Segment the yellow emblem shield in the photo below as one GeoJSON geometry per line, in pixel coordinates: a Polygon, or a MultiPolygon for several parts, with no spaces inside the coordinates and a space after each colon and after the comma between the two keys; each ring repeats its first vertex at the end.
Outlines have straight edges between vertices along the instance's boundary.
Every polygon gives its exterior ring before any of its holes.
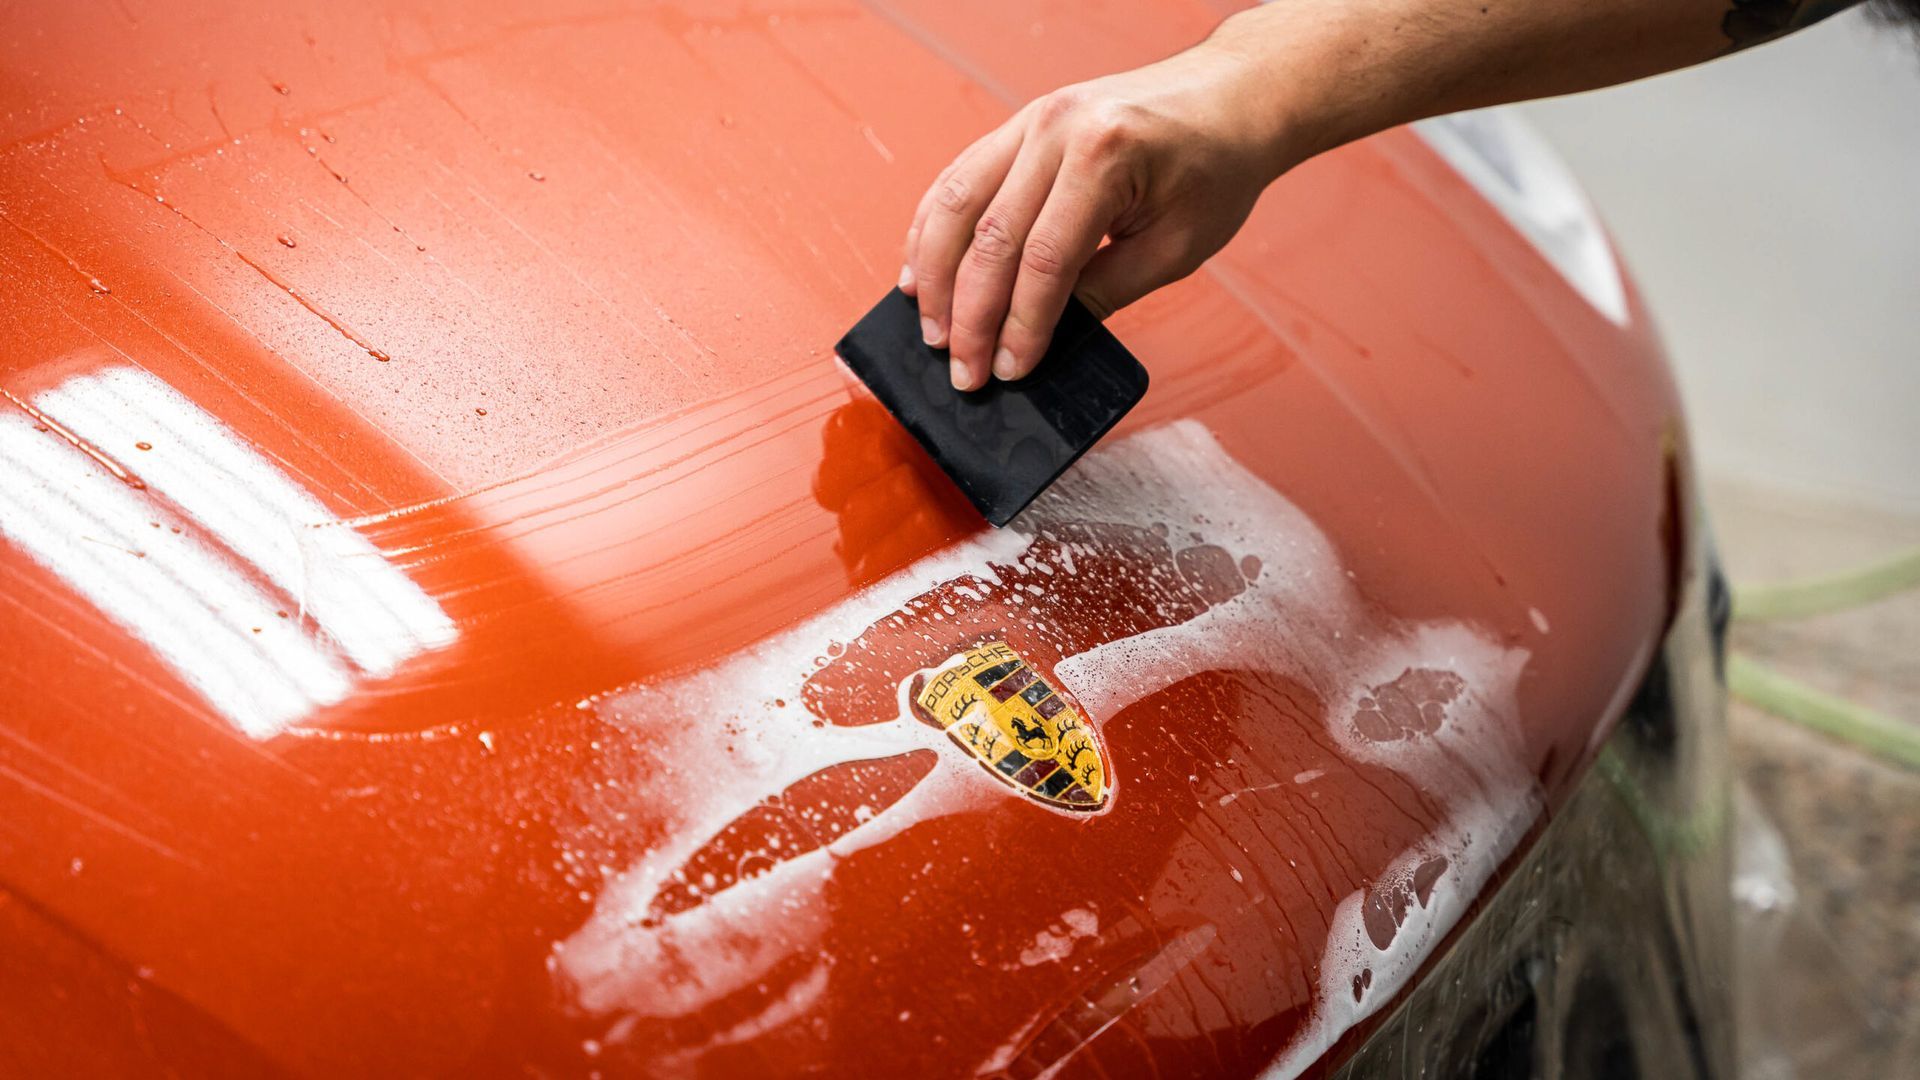
{"type": "Polygon", "coordinates": [[[1096,733],[1086,720],[1007,644],[993,640],[968,650],[913,690],[913,701],[926,719],[938,725],[994,775],[1036,801],[1061,810],[1087,812],[1104,808],[1112,788],[1108,765],[1096,733]]]}

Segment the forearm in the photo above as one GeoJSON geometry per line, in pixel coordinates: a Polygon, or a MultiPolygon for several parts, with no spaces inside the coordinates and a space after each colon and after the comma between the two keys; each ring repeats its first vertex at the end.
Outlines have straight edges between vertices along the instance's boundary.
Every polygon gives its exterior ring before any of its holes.
{"type": "Polygon", "coordinates": [[[953,385],[972,391],[989,378],[1022,378],[1042,356],[1070,293],[1102,316],[1192,272],[1231,238],[1263,189],[1280,174],[1319,152],[1390,127],[1437,114],[1600,87],[1683,67],[1792,31],[1856,0],[1277,0],[1227,19],[1204,43],[1158,63],[1061,88],[1031,103],[958,156],[924,193],[908,231],[900,288],[917,299],[927,344],[950,351],[953,385]]]}
{"type": "Polygon", "coordinates": [[[1426,116],[1597,88],[1681,68],[1790,32],[1851,5],[1855,0],[1310,0],[1276,0],[1227,19],[1205,45],[1248,65],[1274,93],[1265,96],[1263,126],[1275,134],[1275,164],[1279,170],[1332,146],[1426,116]]]}

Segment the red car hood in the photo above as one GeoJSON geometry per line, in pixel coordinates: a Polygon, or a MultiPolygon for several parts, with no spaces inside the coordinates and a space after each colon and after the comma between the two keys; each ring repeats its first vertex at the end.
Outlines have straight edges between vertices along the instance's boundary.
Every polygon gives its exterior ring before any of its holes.
{"type": "Polygon", "coordinates": [[[1282,180],[1220,258],[1112,322],[1154,374],[1149,398],[1091,458],[1011,530],[992,534],[831,359],[829,345],[894,277],[902,225],[928,176],[1017,102],[1065,82],[1151,59],[1200,36],[1220,13],[1207,6],[901,2],[671,6],[618,14],[574,4],[359,3],[193,14],[110,6],[15,13],[4,51],[0,271],[9,285],[0,384],[0,950],[22,966],[0,989],[24,1066],[256,1065],[315,1071],[875,1071],[875,1075],[1074,1072],[1293,1072],[1365,1030],[1578,775],[1665,620],[1675,546],[1677,406],[1644,318],[1608,322],[1413,135],[1400,131],[1330,154],[1282,180]]]}

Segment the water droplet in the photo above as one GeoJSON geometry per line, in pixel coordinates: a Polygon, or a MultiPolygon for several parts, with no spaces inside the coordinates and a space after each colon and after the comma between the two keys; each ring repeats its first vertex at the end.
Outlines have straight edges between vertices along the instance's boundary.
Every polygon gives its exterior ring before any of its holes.
{"type": "Polygon", "coordinates": [[[489,753],[493,752],[495,748],[495,737],[491,731],[482,731],[478,734],[477,738],[489,753]]]}
{"type": "Polygon", "coordinates": [[[100,295],[106,295],[110,293],[110,288],[98,278],[89,278],[89,286],[93,293],[100,295]]]}
{"type": "Polygon", "coordinates": [[[546,179],[543,173],[538,171],[530,171],[528,174],[529,178],[537,182],[542,182],[546,179]]]}
{"type": "Polygon", "coordinates": [[[484,416],[488,415],[488,410],[482,407],[477,407],[475,410],[476,414],[480,416],[484,416]]]}
{"type": "Polygon", "coordinates": [[[275,92],[283,96],[290,96],[290,87],[283,83],[274,81],[271,85],[275,92]]]}
{"type": "Polygon", "coordinates": [[[276,237],[277,241],[285,247],[290,249],[297,248],[297,241],[289,235],[285,234],[281,234],[276,237]]]}
{"type": "Polygon", "coordinates": [[[152,444],[146,441],[138,441],[135,445],[136,449],[143,451],[147,451],[152,449],[152,444]]]}

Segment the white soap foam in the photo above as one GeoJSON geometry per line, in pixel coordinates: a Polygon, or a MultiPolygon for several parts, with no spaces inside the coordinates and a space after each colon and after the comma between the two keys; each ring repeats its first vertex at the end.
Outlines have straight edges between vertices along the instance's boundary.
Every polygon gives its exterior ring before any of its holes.
{"type": "Polygon", "coordinates": [[[1373,610],[1355,590],[1324,537],[1297,509],[1232,460],[1196,425],[1177,425],[1152,447],[1158,479],[1170,485],[1177,504],[1117,497],[1132,485],[1163,497],[1121,456],[1090,462],[1071,498],[1177,520],[1182,513],[1212,543],[1262,559],[1262,573],[1248,590],[1189,621],[1092,648],[1056,664],[1055,677],[1096,716],[1109,716],[1165,686],[1205,671],[1240,668],[1276,673],[1313,688],[1324,701],[1330,734],[1349,758],[1400,772],[1443,804],[1446,817],[1424,842],[1405,853],[1376,880],[1387,881],[1436,856],[1449,860],[1425,905],[1416,904],[1385,949],[1374,946],[1360,917],[1366,893],[1357,891],[1340,904],[1320,971],[1312,1020],[1264,1075],[1270,1080],[1298,1076],[1345,1032],[1393,998],[1505,859],[1542,808],[1516,739],[1514,689],[1527,653],[1503,647],[1483,633],[1457,622],[1402,623],[1373,610]],[[1415,669],[1458,675],[1463,688],[1445,707],[1438,730],[1387,742],[1362,737],[1353,720],[1372,691],[1415,669]]]}
{"type": "MultiPolygon", "coordinates": [[[[1376,611],[1358,594],[1331,544],[1303,513],[1232,459],[1201,424],[1184,420],[1097,449],[1008,529],[983,535],[900,571],[834,608],[702,672],[596,699],[595,708],[634,727],[639,754],[657,737],[656,760],[678,763],[649,777],[644,804],[667,838],[604,887],[586,924],[554,947],[553,969],[585,1012],[621,1015],[609,1035],[617,1036],[635,1016],[679,1016],[760,978],[774,961],[816,941],[827,917],[818,899],[837,859],[891,838],[916,823],[995,798],[1020,798],[905,712],[904,683],[898,716],[861,727],[817,726],[800,702],[803,685],[835,648],[937,586],[957,582],[978,595],[1018,600],[993,567],[1048,563],[1028,551],[1037,532],[1055,524],[1100,523],[1155,529],[1178,548],[1190,539],[1223,547],[1252,569],[1247,589],[1189,620],[1066,656],[1053,673],[1097,725],[1134,702],[1199,673],[1242,668],[1299,680],[1322,697],[1333,741],[1351,758],[1404,774],[1445,808],[1441,825],[1388,866],[1376,881],[1410,880],[1415,869],[1440,856],[1447,864],[1384,947],[1376,946],[1363,923],[1364,890],[1340,904],[1319,973],[1312,1019],[1266,1075],[1297,1076],[1345,1031],[1388,1001],[1448,931],[1540,810],[1514,735],[1514,684],[1527,655],[1456,621],[1408,623],[1376,611]],[[730,821],[806,776],[835,764],[887,757],[932,748],[938,764],[909,794],[828,845],[730,887],[681,912],[648,918],[674,871],[730,821]],[[1432,722],[1387,741],[1363,736],[1355,720],[1379,689],[1414,671],[1445,673],[1450,691],[1420,705],[1432,722]],[[658,734],[658,717],[695,717],[729,731],[728,749],[687,760],[688,747],[658,734]],[[669,959],[698,955],[697,975],[669,959]]],[[[1065,574],[1052,587],[1072,588],[1071,543],[1054,562],[1065,574]]]]}
{"type": "Polygon", "coordinates": [[[1018,958],[1018,964],[1011,967],[1031,967],[1063,960],[1070,956],[1077,941],[1097,936],[1099,928],[1098,916],[1090,905],[1083,907],[1074,907],[1062,912],[1057,921],[1038,932],[1022,950],[1018,958]]]}

